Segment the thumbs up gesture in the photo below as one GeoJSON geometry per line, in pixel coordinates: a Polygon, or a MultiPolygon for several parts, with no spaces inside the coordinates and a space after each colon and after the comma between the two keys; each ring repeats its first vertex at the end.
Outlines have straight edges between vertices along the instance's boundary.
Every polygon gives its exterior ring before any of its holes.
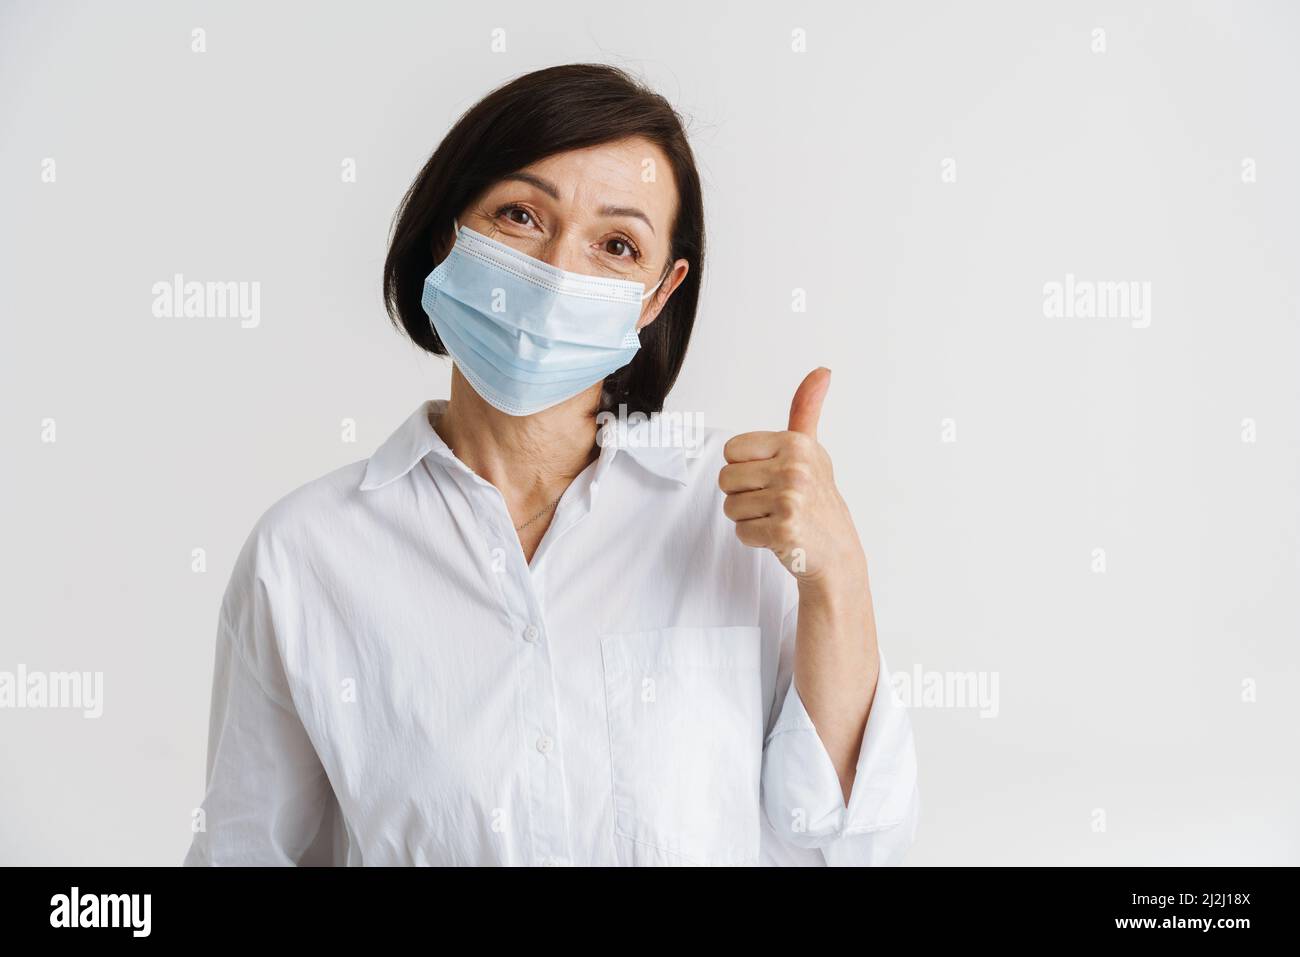
{"type": "Polygon", "coordinates": [[[724,513],[734,522],[737,536],[746,545],[771,549],[802,586],[826,582],[841,574],[864,575],[866,560],[849,511],[834,482],[830,457],[817,440],[818,420],[830,384],[831,370],[820,366],[804,379],[791,402],[788,429],[777,432],[749,432],[731,438],[723,448],[726,464],[719,473],[719,486],[725,494],[724,513]]]}

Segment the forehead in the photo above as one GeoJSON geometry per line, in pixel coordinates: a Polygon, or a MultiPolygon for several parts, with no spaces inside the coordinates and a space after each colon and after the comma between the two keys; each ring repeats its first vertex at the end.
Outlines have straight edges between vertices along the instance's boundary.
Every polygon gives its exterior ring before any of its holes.
{"type": "Polygon", "coordinates": [[[557,186],[563,199],[583,205],[587,203],[618,203],[638,206],[659,219],[667,219],[675,207],[677,199],[675,183],[667,156],[660,147],[645,138],[635,137],[552,155],[527,166],[523,170],[548,180],[557,186]]]}

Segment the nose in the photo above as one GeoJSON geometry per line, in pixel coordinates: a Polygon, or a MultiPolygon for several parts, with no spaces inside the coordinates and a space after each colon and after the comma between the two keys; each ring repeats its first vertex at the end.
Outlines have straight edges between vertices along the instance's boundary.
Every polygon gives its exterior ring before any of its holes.
{"type": "Polygon", "coordinates": [[[585,244],[575,228],[564,228],[547,243],[540,258],[550,265],[569,272],[584,273],[591,270],[585,252],[585,244]]]}

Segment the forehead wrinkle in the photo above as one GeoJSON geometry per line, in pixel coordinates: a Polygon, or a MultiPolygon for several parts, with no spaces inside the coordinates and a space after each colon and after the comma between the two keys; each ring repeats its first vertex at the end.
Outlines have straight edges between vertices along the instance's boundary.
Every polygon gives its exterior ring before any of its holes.
{"type": "MultiPolygon", "coordinates": [[[[531,184],[558,201],[569,204],[575,213],[585,208],[600,216],[622,216],[642,221],[652,234],[657,236],[657,229],[642,200],[645,191],[637,169],[649,151],[639,146],[634,149],[622,148],[592,147],[552,156],[510,178],[531,184]],[[554,193],[545,187],[555,187],[554,193]]],[[[660,196],[653,192],[645,197],[657,208],[660,196]]],[[[666,213],[671,218],[672,207],[666,213]]],[[[654,156],[657,163],[661,157],[654,156]]]]}

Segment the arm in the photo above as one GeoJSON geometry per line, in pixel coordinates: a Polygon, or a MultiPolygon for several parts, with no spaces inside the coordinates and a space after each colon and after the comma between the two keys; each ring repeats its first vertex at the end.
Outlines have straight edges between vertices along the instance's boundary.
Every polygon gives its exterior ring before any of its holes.
{"type": "Polygon", "coordinates": [[[797,656],[797,645],[807,634],[799,620],[803,602],[791,608],[782,627],[781,665],[776,683],[780,712],[765,740],[762,774],[763,810],[776,833],[793,846],[818,848],[829,865],[897,865],[914,839],[919,811],[916,758],[907,710],[892,692],[887,665],[879,654],[875,663],[878,674],[865,727],[850,763],[851,786],[846,795],[842,782],[843,777],[802,699],[789,662],[797,656]]]}
{"type": "Polygon", "coordinates": [[[846,804],[850,797],[865,731],[878,687],[880,664],[870,591],[863,557],[861,570],[850,568],[820,580],[799,583],[798,620],[793,680],[801,700],[833,764],[846,804]]]}
{"type": "Polygon", "coordinates": [[[341,863],[343,836],[336,800],[322,765],[293,704],[278,649],[262,582],[244,572],[253,549],[247,547],[239,562],[220,615],[216,646],[207,760],[206,790],[200,813],[195,813],[193,840],[183,863],[187,866],[276,866],[341,863]]]}
{"type": "Polygon", "coordinates": [[[777,693],[784,696],[781,712],[765,743],[763,778],[765,810],[773,827],[797,845],[822,847],[828,863],[892,863],[911,840],[918,810],[914,748],[906,712],[892,694],[877,643],[866,559],[847,505],[835,485],[830,458],[815,436],[821,408],[829,384],[830,370],[819,369],[804,379],[792,403],[786,432],[752,432],[734,437],[726,444],[719,485],[726,494],[723,512],[736,523],[736,534],[743,544],[772,551],[797,583],[797,598],[782,627],[782,661],[793,658],[790,676],[778,675],[777,693]],[[852,841],[851,837],[877,834],[870,841],[852,841]]]}

